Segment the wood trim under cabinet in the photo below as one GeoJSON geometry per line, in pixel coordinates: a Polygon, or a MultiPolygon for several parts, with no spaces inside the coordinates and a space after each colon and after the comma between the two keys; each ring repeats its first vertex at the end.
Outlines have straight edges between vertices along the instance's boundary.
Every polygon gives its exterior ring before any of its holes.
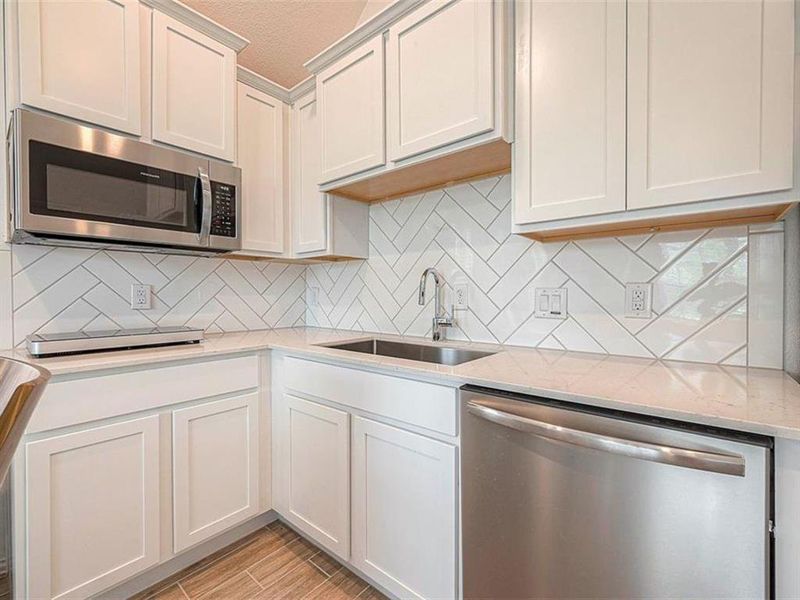
{"type": "Polygon", "coordinates": [[[328,190],[328,193],[363,202],[371,202],[382,201],[441,188],[455,184],[507,173],[511,171],[511,145],[503,140],[497,140],[492,142],[405,167],[384,172],[371,178],[328,190]]]}
{"type": "Polygon", "coordinates": [[[592,238],[630,235],[670,231],[720,227],[779,221],[798,203],[791,202],[776,205],[731,209],[698,214],[665,216],[619,223],[607,223],[564,228],[545,231],[520,233],[518,234],[540,242],[553,242],[592,238]]]}

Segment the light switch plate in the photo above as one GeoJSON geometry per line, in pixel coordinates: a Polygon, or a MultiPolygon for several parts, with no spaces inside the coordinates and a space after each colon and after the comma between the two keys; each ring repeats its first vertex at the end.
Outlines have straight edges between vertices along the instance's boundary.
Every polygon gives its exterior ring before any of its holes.
{"type": "Polygon", "coordinates": [[[468,310],[468,283],[458,283],[453,286],[454,291],[453,306],[454,310],[468,310]]]}
{"type": "Polygon", "coordinates": [[[141,310],[151,308],[151,286],[147,284],[131,284],[131,300],[130,304],[132,309],[141,310]]]}
{"type": "Polygon", "coordinates": [[[651,318],[652,314],[652,283],[641,282],[639,283],[626,283],[625,288],[625,316],[632,318],[651,318]]]}
{"type": "Polygon", "coordinates": [[[567,288],[536,288],[534,298],[534,313],[536,317],[554,319],[566,319],[568,315],[567,304],[567,288]]]}

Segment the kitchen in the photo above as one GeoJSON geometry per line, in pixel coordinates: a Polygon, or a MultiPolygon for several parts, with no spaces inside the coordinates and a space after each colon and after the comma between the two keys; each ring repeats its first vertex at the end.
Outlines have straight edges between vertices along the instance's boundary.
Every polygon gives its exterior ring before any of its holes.
{"type": "Polygon", "coordinates": [[[800,598],[800,361],[798,357],[800,113],[797,8],[793,1],[349,0],[339,2],[215,0],[4,0],[2,34],[6,144],[2,146],[5,227],[0,235],[0,455],[3,474],[0,577],[12,598],[800,598]]]}

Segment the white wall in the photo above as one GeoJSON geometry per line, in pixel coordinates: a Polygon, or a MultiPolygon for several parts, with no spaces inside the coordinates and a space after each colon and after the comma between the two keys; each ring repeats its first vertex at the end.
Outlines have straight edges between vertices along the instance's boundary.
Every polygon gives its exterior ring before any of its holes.
{"type": "Polygon", "coordinates": [[[783,225],[747,226],[543,244],[510,234],[511,178],[505,175],[370,206],[370,259],[365,262],[309,266],[306,277],[309,288],[317,288],[318,305],[308,307],[307,325],[400,334],[429,335],[433,306],[417,306],[417,286],[423,269],[432,265],[439,269],[448,281],[445,304],[452,303],[452,284],[468,284],[470,310],[456,312],[456,327],[447,333],[453,339],[740,365],[782,367],[782,339],[783,225]],[[563,321],[533,317],[533,295],[536,287],[567,287],[569,319],[563,321]],[[653,281],[655,314],[651,320],[624,317],[624,282],[653,281]]]}

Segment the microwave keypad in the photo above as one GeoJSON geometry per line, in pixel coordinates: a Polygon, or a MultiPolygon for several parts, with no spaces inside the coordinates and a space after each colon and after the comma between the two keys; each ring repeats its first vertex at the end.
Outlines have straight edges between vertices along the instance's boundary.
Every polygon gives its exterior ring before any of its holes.
{"type": "Polygon", "coordinates": [[[236,237],[236,190],[234,186],[211,181],[212,201],[212,216],[210,233],[217,236],[232,237],[236,237]]]}

